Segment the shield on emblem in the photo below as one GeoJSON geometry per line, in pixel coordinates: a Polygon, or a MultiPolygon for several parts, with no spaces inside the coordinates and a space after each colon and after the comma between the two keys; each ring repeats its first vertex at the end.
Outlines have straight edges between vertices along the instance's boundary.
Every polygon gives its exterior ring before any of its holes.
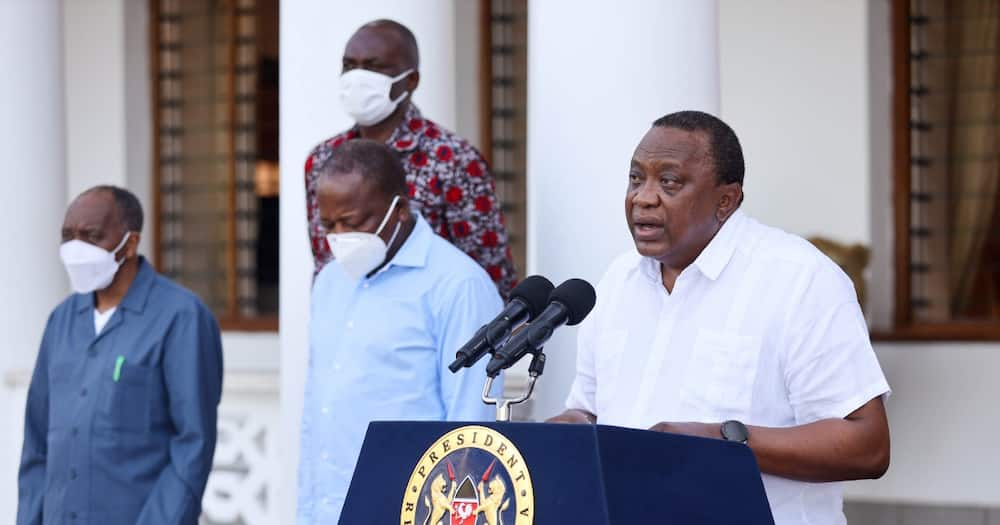
{"type": "Polygon", "coordinates": [[[474,484],[470,477],[466,476],[459,487],[452,501],[450,516],[451,525],[475,525],[477,520],[477,511],[479,503],[478,493],[474,484]]]}

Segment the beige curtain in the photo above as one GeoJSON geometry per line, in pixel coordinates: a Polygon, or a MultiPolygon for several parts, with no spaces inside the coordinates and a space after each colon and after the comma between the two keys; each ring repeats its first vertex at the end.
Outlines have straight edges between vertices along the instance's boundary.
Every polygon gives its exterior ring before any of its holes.
{"type": "Polygon", "coordinates": [[[952,315],[959,316],[969,308],[977,294],[983,291],[977,287],[985,259],[984,249],[987,238],[993,234],[992,226],[1000,185],[1000,165],[997,161],[998,143],[998,96],[1000,37],[1000,0],[960,0],[952,3],[952,21],[949,25],[949,53],[963,56],[951,62],[952,112],[948,142],[950,201],[949,291],[952,315]]]}
{"type": "Polygon", "coordinates": [[[160,214],[159,218],[161,271],[194,291],[218,316],[226,318],[251,317],[257,314],[256,249],[257,237],[257,200],[253,186],[256,157],[255,110],[257,61],[253,12],[255,0],[161,0],[155,4],[158,8],[158,45],[155,77],[159,83],[157,107],[160,122],[158,150],[160,214]]]}

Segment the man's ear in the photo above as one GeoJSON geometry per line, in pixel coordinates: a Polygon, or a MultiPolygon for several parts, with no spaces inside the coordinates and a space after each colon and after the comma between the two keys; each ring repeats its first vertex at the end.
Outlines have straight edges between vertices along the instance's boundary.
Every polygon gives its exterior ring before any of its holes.
{"type": "Polygon", "coordinates": [[[138,253],[139,244],[141,239],[141,233],[137,232],[131,232],[124,248],[125,256],[126,259],[136,257],[138,253]]]}
{"type": "Polygon", "coordinates": [[[739,206],[742,200],[742,186],[739,182],[720,185],[721,193],[716,211],[716,219],[720,222],[724,222],[739,206]]]}
{"type": "Polygon", "coordinates": [[[418,70],[414,70],[406,79],[406,87],[408,92],[413,93],[417,88],[419,84],[420,80],[420,74],[418,70]]]}
{"type": "Polygon", "coordinates": [[[414,217],[410,207],[410,202],[409,198],[404,195],[400,195],[399,199],[396,206],[399,210],[399,220],[402,222],[407,222],[411,221],[414,217]]]}

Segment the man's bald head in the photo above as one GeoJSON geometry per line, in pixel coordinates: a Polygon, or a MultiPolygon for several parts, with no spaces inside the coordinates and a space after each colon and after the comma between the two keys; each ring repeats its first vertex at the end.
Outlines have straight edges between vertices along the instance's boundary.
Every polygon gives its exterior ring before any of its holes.
{"type": "MultiPolygon", "coordinates": [[[[368,38],[374,37],[383,40],[391,52],[398,54],[399,58],[406,69],[419,69],[419,53],[416,38],[410,29],[394,20],[386,19],[378,19],[365,24],[351,37],[352,41],[360,36],[368,38]]],[[[347,46],[350,47],[350,40],[347,46]]]]}
{"type": "Polygon", "coordinates": [[[143,226],[143,214],[141,206],[134,194],[122,188],[104,185],[88,189],[75,198],[66,211],[61,233],[62,242],[78,239],[110,251],[115,250],[127,233],[131,233],[126,245],[122,248],[126,258],[134,257],[137,253],[139,236],[143,226]]]}
{"type": "Polygon", "coordinates": [[[142,230],[144,220],[143,211],[140,202],[136,196],[126,189],[111,185],[100,185],[91,188],[83,192],[75,201],[86,195],[98,193],[107,195],[113,200],[117,220],[119,221],[124,229],[139,234],[142,230]]]}

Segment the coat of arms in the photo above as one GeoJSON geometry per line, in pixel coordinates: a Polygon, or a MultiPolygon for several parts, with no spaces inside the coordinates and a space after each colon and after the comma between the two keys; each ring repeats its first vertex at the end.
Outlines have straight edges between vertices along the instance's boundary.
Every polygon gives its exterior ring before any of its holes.
{"type": "Polygon", "coordinates": [[[455,430],[440,439],[424,456],[415,469],[404,498],[401,519],[401,525],[531,525],[533,518],[533,498],[530,479],[523,461],[513,444],[497,432],[485,427],[464,427],[455,430]],[[415,493],[421,496],[413,502],[415,493]]]}

